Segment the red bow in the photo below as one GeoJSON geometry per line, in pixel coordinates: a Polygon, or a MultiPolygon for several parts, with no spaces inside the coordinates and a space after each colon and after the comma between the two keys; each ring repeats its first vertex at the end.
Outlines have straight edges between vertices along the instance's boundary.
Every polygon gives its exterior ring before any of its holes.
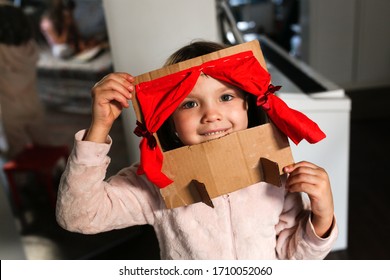
{"type": "Polygon", "coordinates": [[[323,139],[325,135],[316,124],[303,114],[291,108],[273,93],[281,87],[270,85],[270,74],[262,67],[251,50],[210,61],[169,75],[136,85],[136,93],[144,119],[144,124],[139,123],[136,129],[138,134],[143,137],[140,144],[141,158],[138,174],[146,174],[149,180],[162,189],[173,182],[161,172],[163,159],[162,153],[159,147],[154,145],[152,140],[153,134],[160,128],[163,123],[176,109],[182,101],[191,91],[201,73],[211,76],[215,79],[229,83],[247,92],[257,96],[257,105],[264,109],[274,124],[296,144],[304,139],[313,144],[323,139]]]}
{"type": "Polygon", "coordinates": [[[257,103],[256,101],[257,106],[263,107],[262,108],[266,111],[268,111],[270,108],[268,101],[268,97],[269,95],[274,93],[280,89],[282,87],[280,86],[275,86],[271,84],[268,86],[268,90],[263,94],[265,95],[259,95],[257,98],[257,103]]]}
{"type": "Polygon", "coordinates": [[[134,131],[135,134],[139,137],[144,137],[147,139],[147,143],[150,149],[152,150],[157,146],[157,142],[155,138],[152,133],[147,130],[144,124],[143,124],[137,120],[136,125],[137,123],[137,126],[134,131]]]}

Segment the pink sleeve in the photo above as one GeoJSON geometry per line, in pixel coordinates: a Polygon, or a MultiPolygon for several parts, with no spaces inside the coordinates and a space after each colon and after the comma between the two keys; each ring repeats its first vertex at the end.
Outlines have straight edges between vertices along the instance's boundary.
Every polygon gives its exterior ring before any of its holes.
{"type": "Polygon", "coordinates": [[[331,231],[327,238],[322,238],[316,235],[310,217],[311,212],[309,203],[305,203],[301,194],[293,193],[288,193],[285,198],[284,210],[280,217],[280,219],[276,229],[278,235],[276,248],[278,259],[324,259],[331,250],[338,236],[338,229],[335,216],[334,218],[331,231]]]}
{"type": "Polygon", "coordinates": [[[111,145],[111,137],[108,144],[90,142],[81,140],[85,132],[84,130],[78,132],[75,137],[75,144],[60,182],[58,194],[56,215],[58,223],[67,230],[89,234],[112,230],[140,224],[152,224],[154,220],[153,215],[153,208],[158,206],[159,201],[158,194],[154,191],[155,187],[151,186],[144,178],[136,175],[136,166],[126,168],[105,181],[106,170],[111,160],[107,155],[111,145]]]}

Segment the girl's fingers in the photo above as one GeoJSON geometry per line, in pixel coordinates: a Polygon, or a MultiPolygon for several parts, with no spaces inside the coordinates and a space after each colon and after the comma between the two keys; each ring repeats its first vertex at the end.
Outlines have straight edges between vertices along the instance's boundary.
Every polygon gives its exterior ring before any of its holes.
{"type": "Polygon", "coordinates": [[[111,89],[116,90],[125,96],[130,99],[132,97],[131,92],[135,91],[134,90],[134,86],[132,83],[135,79],[130,75],[126,73],[113,73],[106,75],[104,78],[94,85],[93,90],[104,90],[111,89]]]}
{"type": "Polygon", "coordinates": [[[117,72],[114,74],[118,74],[116,75],[120,76],[125,79],[132,83],[133,81],[134,83],[134,77],[131,75],[125,72],[117,72]]]}
{"type": "Polygon", "coordinates": [[[105,80],[112,79],[117,80],[119,82],[125,80],[131,83],[135,82],[134,81],[134,77],[131,75],[127,73],[123,72],[116,72],[108,74],[102,78],[99,82],[101,82],[105,80]]]}
{"type": "Polygon", "coordinates": [[[105,80],[104,83],[99,84],[94,87],[92,91],[93,98],[94,97],[100,97],[98,96],[107,92],[114,92],[118,93],[128,99],[132,99],[132,95],[130,91],[133,91],[134,88],[133,85],[127,82],[125,83],[121,82],[117,82],[119,81],[112,79],[108,79],[110,80],[105,80]]]}
{"type": "Polygon", "coordinates": [[[115,73],[115,77],[118,83],[124,84],[124,85],[128,90],[132,92],[134,89],[134,84],[133,86],[134,79],[135,78],[131,75],[127,73],[121,72],[117,73],[115,73]]]}
{"type": "Polygon", "coordinates": [[[302,161],[297,163],[291,164],[289,165],[284,167],[283,169],[286,173],[290,173],[297,168],[302,167],[309,167],[314,169],[319,168],[318,166],[310,162],[304,161],[302,161]]]}
{"type": "Polygon", "coordinates": [[[321,191],[319,187],[318,189],[318,186],[309,182],[300,182],[298,183],[290,184],[287,186],[286,187],[289,192],[302,192],[306,193],[310,196],[314,196],[315,197],[319,196],[321,191]]]}
{"type": "Polygon", "coordinates": [[[285,168],[291,172],[287,180],[286,184],[286,188],[291,192],[305,192],[309,194],[315,195],[322,191],[330,185],[326,171],[322,168],[310,163],[306,162],[301,162],[291,167],[285,168]]]}
{"type": "Polygon", "coordinates": [[[313,173],[312,174],[308,173],[304,173],[290,174],[289,178],[288,179],[288,185],[290,185],[302,183],[317,184],[321,182],[321,177],[313,173]]]}
{"type": "Polygon", "coordinates": [[[129,107],[128,99],[125,95],[121,94],[118,94],[119,91],[118,90],[108,89],[107,90],[101,91],[99,95],[99,98],[95,98],[95,102],[100,105],[102,105],[116,102],[120,104],[121,106],[126,108],[129,107]]]}

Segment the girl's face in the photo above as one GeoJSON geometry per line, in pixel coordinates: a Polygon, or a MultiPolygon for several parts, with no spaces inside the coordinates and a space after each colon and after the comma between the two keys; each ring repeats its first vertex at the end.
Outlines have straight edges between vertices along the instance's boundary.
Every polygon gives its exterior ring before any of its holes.
{"type": "Polygon", "coordinates": [[[244,93],[232,86],[221,82],[211,77],[202,74],[191,92],[182,102],[175,111],[172,116],[177,135],[184,145],[192,145],[197,144],[224,136],[230,133],[246,129],[248,125],[248,120],[247,113],[248,107],[244,93]]]}

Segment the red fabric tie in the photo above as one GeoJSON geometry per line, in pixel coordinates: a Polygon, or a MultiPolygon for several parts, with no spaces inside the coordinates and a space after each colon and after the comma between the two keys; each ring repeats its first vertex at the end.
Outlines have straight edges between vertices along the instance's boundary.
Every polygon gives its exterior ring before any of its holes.
{"type": "Polygon", "coordinates": [[[154,144],[155,139],[153,135],[176,109],[182,101],[193,89],[201,73],[208,75],[216,79],[233,85],[247,92],[257,96],[257,105],[264,109],[274,124],[297,145],[304,138],[310,143],[315,143],[323,139],[325,135],[316,124],[303,114],[288,107],[289,106],[273,93],[281,87],[270,85],[270,75],[260,64],[251,51],[244,52],[210,61],[169,75],[136,85],[137,98],[141,108],[145,123],[137,123],[136,134],[143,137],[140,144],[141,156],[138,174],[146,174],[149,180],[162,189],[172,183],[171,179],[161,172],[163,160],[163,154],[159,147],[154,144]]]}
{"type": "Polygon", "coordinates": [[[148,131],[147,130],[144,124],[143,124],[137,120],[136,125],[137,123],[137,126],[134,131],[135,134],[139,137],[145,137],[147,141],[149,148],[153,150],[157,145],[157,142],[153,134],[148,131]]]}

